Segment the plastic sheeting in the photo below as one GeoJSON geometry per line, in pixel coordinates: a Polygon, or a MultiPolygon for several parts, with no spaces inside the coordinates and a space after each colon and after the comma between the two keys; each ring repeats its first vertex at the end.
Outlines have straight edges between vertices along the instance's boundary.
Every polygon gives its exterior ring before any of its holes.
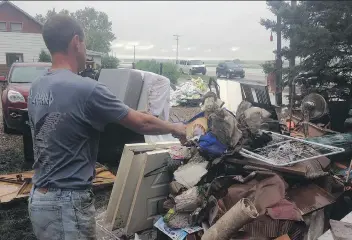
{"type": "Polygon", "coordinates": [[[207,90],[207,88],[204,82],[201,78],[197,78],[199,79],[191,79],[191,81],[188,81],[182,84],[178,87],[177,86],[175,91],[171,90],[171,106],[178,106],[182,104],[186,104],[188,100],[189,101],[192,100],[201,99],[203,94],[205,94],[207,90]]]}

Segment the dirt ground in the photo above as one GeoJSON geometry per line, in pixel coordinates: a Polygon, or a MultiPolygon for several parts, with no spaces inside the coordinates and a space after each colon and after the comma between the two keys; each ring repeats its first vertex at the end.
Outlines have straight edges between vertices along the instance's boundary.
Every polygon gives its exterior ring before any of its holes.
{"type": "MultiPolygon", "coordinates": [[[[32,232],[31,224],[29,220],[26,200],[20,200],[7,204],[0,204],[0,240],[34,240],[36,239],[32,232]]],[[[0,103],[0,174],[5,174],[24,171],[31,169],[31,164],[25,164],[23,160],[23,153],[22,149],[23,147],[21,135],[9,135],[3,133],[2,111],[0,103]]],[[[111,191],[111,187],[95,192],[96,199],[94,204],[98,212],[107,207],[111,191]]]]}

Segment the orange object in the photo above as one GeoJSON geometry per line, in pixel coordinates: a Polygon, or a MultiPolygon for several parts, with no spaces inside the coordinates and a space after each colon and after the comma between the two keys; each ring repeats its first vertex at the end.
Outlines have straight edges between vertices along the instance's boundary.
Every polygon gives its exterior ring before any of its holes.
{"type": "Polygon", "coordinates": [[[186,133],[187,139],[190,139],[196,136],[200,136],[205,134],[208,130],[207,118],[203,117],[201,117],[194,120],[194,121],[186,125],[186,133]]]}
{"type": "Polygon", "coordinates": [[[293,121],[289,119],[286,120],[286,125],[288,129],[294,129],[295,128],[295,124],[294,121],[293,121]]]}
{"type": "Polygon", "coordinates": [[[283,235],[275,239],[276,240],[291,240],[289,236],[286,234],[284,235],[283,235]]]}

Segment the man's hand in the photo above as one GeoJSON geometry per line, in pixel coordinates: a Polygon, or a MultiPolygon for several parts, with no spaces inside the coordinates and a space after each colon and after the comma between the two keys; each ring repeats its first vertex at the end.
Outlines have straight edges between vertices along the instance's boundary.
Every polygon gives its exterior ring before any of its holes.
{"type": "Polygon", "coordinates": [[[182,123],[174,123],[173,125],[173,129],[172,134],[174,137],[179,139],[182,144],[185,142],[186,142],[186,125],[182,123]]]}

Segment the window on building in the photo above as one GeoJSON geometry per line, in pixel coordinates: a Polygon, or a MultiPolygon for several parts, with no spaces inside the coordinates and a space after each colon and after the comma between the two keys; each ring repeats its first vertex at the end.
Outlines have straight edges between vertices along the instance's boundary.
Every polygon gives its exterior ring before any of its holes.
{"type": "Polygon", "coordinates": [[[12,32],[21,32],[22,30],[22,23],[10,23],[10,28],[12,32]]]}
{"type": "Polygon", "coordinates": [[[9,68],[14,62],[23,62],[23,54],[21,53],[6,53],[6,63],[9,68]]]}
{"type": "Polygon", "coordinates": [[[0,31],[7,31],[6,24],[6,22],[0,22],[0,31]]]}

